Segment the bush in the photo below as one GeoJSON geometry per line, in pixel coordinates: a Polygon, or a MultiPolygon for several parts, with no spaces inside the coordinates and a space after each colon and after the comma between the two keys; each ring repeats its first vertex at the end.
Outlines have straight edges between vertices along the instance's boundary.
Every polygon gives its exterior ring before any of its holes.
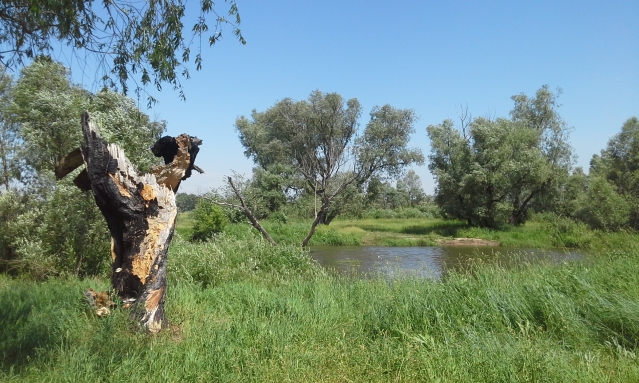
{"type": "Polygon", "coordinates": [[[25,192],[8,192],[0,195],[0,269],[14,274],[28,275],[37,280],[41,280],[51,276],[66,274],[88,276],[103,274],[109,266],[109,234],[103,218],[96,206],[92,195],[79,190],[68,181],[62,181],[56,184],[52,193],[43,197],[37,197],[25,192]]]}
{"type": "Polygon", "coordinates": [[[575,214],[576,218],[593,228],[608,231],[617,231],[627,225],[630,217],[630,207],[627,201],[615,191],[614,187],[603,178],[594,176],[590,178],[590,183],[586,195],[578,201],[579,208],[575,214]]]}
{"type": "Polygon", "coordinates": [[[269,220],[274,221],[272,222],[277,222],[281,224],[286,224],[288,221],[288,217],[283,213],[278,211],[273,213],[269,216],[269,220]]]}
{"type": "Polygon", "coordinates": [[[193,211],[192,215],[194,222],[191,236],[191,240],[196,241],[204,241],[210,239],[213,235],[221,232],[228,222],[228,220],[222,209],[217,205],[207,200],[200,200],[193,211]]]}
{"type": "Polygon", "coordinates": [[[227,206],[224,206],[220,207],[223,213],[227,219],[229,223],[239,223],[246,222],[247,220],[246,216],[243,211],[238,208],[227,206]]]}
{"type": "Polygon", "coordinates": [[[568,217],[563,217],[552,213],[549,212],[545,213],[538,213],[533,216],[531,221],[540,223],[543,228],[552,236],[552,244],[559,247],[580,248],[584,248],[590,246],[595,239],[594,234],[584,223],[576,221],[568,217]]]}
{"type": "Polygon", "coordinates": [[[433,219],[438,218],[442,218],[442,215],[440,209],[435,202],[429,199],[430,200],[425,200],[420,202],[417,207],[423,214],[425,218],[429,218],[433,219]]]}

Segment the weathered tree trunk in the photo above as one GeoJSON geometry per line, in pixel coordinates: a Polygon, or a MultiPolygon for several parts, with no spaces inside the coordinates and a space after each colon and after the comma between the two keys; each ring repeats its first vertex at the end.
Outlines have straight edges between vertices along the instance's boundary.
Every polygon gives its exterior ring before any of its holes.
{"type": "MultiPolygon", "coordinates": [[[[79,187],[92,190],[97,204],[106,220],[111,236],[112,275],[111,279],[113,288],[126,307],[130,307],[132,316],[145,328],[152,332],[157,332],[165,325],[164,307],[166,288],[166,261],[168,248],[174,232],[177,209],[175,202],[175,194],[181,181],[190,175],[201,140],[184,134],[176,138],[165,136],[155,144],[152,150],[155,155],[164,157],[166,165],[153,167],[151,174],[139,174],[119,147],[108,143],[100,137],[98,127],[90,121],[89,115],[85,112],[81,117],[85,143],[80,152],[87,168],[74,181],[79,187]]],[[[69,173],[77,162],[77,153],[73,151],[63,163],[72,164],[65,167],[61,165],[58,177],[69,173]]]]}

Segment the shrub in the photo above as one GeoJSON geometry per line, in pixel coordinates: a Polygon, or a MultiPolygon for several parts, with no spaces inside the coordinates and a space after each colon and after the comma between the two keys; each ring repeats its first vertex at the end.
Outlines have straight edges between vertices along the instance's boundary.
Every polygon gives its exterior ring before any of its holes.
{"type": "Polygon", "coordinates": [[[269,220],[283,224],[286,224],[288,221],[288,217],[283,213],[278,211],[273,213],[269,216],[269,220]]]}
{"type": "Polygon", "coordinates": [[[228,222],[228,220],[222,209],[217,205],[207,200],[200,200],[197,204],[192,215],[194,222],[191,237],[192,240],[197,241],[202,241],[207,240],[215,234],[220,233],[228,222]]]}
{"type": "Polygon", "coordinates": [[[103,274],[109,266],[109,234],[103,218],[95,204],[92,195],[80,191],[68,181],[62,181],[56,184],[51,194],[39,197],[23,192],[8,192],[0,195],[0,270],[27,275],[38,280],[57,275],[66,274],[85,276],[103,274]]]}
{"type": "Polygon", "coordinates": [[[607,231],[617,231],[628,224],[630,216],[630,207],[627,201],[615,191],[614,187],[603,178],[594,176],[590,178],[590,183],[586,195],[578,201],[579,208],[575,214],[576,218],[587,224],[594,229],[599,229],[607,231]]]}
{"type": "Polygon", "coordinates": [[[582,248],[590,246],[594,240],[594,233],[588,229],[587,225],[581,222],[578,222],[568,217],[563,217],[549,212],[545,213],[538,213],[533,216],[532,221],[540,223],[545,230],[551,235],[553,246],[575,248],[580,247],[582,248]]]}

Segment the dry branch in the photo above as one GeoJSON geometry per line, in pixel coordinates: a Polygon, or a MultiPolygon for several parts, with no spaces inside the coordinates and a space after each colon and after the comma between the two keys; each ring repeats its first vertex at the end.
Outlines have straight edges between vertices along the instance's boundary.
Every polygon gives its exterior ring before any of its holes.
{"type": "Polygon", "coordinates": [[[240,202],[242,204],[240,205],[216,201],[212,199],[206,198],[211,202],[221,206],[226,206],[236,208],[241,210],[249,220],[254,228],[256,228],[268,242],[277,247],[277,244],[272,238],[269,234],[260,224],[248,206],[245,202],[239,190],[235,186],[233,182],[231,177],[227,177],[227,182],[240,202]]]}

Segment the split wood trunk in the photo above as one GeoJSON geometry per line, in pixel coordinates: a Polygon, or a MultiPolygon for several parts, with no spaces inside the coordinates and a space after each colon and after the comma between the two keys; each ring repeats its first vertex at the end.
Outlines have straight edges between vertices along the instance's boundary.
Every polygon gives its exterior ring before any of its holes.
{"type": "Polygon", "coordinates": [[[151,174],[139,174],[120,147],[108,143],[100,137],[98,127],[91,121],[87,112],[82,115],[82,126],[84,137],[84,145],[79,152],[72,152],[61,164],[58,177],[68,174],[77,163],[80,155],[87,168],[74,181],[80,188],[92,190],[96,203],[106,220],[111,236],[112,275],[111,279],[113,288],[126,307],[130,308],[132,316],[145,328],[152,332],[158,332],[165,324],[164,305],[166,293],[167,251],[173,235],[177,213],[175,194],[181,181],[190,175],[201,140],[184,134],[177,137],[162,137],[152,148],[154,155],[164,157],[165,165],[153,167],[151,174]]]}

